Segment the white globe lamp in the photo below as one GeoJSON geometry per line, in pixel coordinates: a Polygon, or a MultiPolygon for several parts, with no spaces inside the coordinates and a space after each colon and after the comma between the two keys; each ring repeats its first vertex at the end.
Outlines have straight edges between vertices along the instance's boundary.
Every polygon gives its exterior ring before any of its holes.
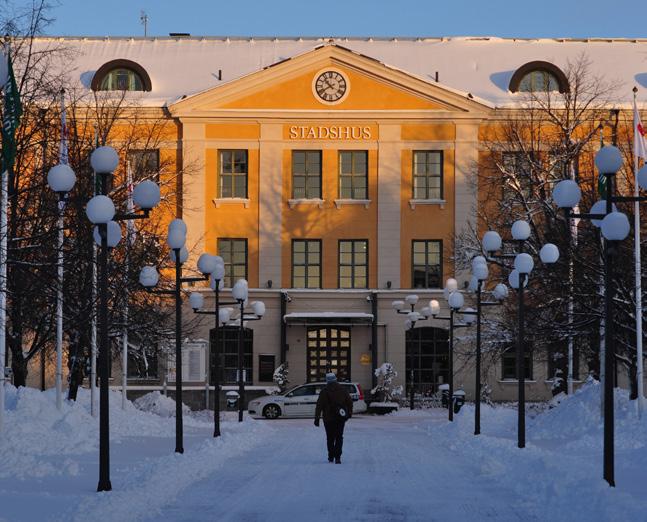
{"type": "Polygon", "coordinates": [[[618,148],[612,145],[602,147],[596,154],[595,159],[595,165],[601,174],[615,174],[622,166],[623,161],[621,152],[618,148]]]}
{"type": "Polygon", "coordinates": [[[630,231],[630,223],[625,213],[617,212],[612,212],[606,215],[601,224],[601,230],[605,239],[612,241],[620,241],[625,239],[628,235],[630,231]]]}
{"type": "Polygon", "coordinates": [[[73,170],[67,164],[59,164],[50,169],[47,176],[47,181],[50,188],[55,192],[59,194],[64,194],[70,192],[74,187],[76,180],[76,176],[73,170]]]}
{"type": "Polygon", "coordinates": [[[145,210],[149,210],[157,206],[161,199],[159,186],[151,180],[145,180],[136,185],[132,195],[134,204],[145,210]]]}
{"type": "Polygon", "coordinates": [[[484,235],[482,240],[482,244],[483,248],[486,252],[493,252],[501,249],[502,244],[502,240],[500,235],[495,231],[487,231],[484,235]]]}
{"type": "Polygon", "coordinates": [[[553,199],[556,205],[561,208],[572,208],[577,206],[581,198],[581,190],[578,184],[573,180],[563,180],[556,184],[553,189],[553,199]]]}
{"type": "Polygon", "coordinates": [[[551,264],[557,262],[559,258],[559,250],[557,246],[551,243],[546,243],[541,249],[539,254],[541,261],[545,264],[551,264]]]}
{"type": "Polygon", "coordinates": [[[100,173],[112,173],[117,168],[119,161],[119,157],[114,148],[107,146],[101,146],[94,150],[91,155],[91,165],[95,172],[100,173]]]}
{"type": "Polygon", "coordinates": [[[141,269],[139,277],[139,281],[141,285],[148,288],[153,287],[158,283],[159,279],[159,274],[154,266],[145,266],[141,269]]]}
{"type": "Polygon", "coordinates": [[[115,214],[115,208],[113,202],[108,196],[102,195],[98,195],[91,198],[86,207],[86,214],[89,220],[94,224],[105,224],[112,220],[115,214]]]}

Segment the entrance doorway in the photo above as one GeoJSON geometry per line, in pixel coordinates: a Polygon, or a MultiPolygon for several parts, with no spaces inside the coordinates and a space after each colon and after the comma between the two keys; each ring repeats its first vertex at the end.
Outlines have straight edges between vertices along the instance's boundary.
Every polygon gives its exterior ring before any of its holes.
{"type": "Polygon", "coordinates": [[[449,376],[449,346],[447,330],[433,327],[419,327],[406,331],[406,382],[408,391],[413,386],[415,391],[424,395],[430,395],[436,392],[439,384],[447,383],[449,376]]]}
{"type": "Polygon", "coordinates": [[[307,332],[307,382],[325,381],[326,373],[331,372],[336,373],[338,381],[345,381],[350,380],[350,359],[351,341],[350,328],[344,327],[310,327],[307,332]]]}

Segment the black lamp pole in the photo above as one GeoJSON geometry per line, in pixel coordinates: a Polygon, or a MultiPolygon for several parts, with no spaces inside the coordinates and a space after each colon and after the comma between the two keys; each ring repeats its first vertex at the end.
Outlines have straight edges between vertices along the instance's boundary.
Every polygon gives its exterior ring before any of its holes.
{"type": "MultiPolygon", "coordinates": [[[[603,476],[610,486],[615,487],[614,468],[614,382],[612,370],[615,362],[615,353],[613,323],[613,296],[612,292],[613,264],[613,247],[611,241],[605,239],[604,243],[605,279],[605,371],[604,394],[604,423],[603,464],[603,476]]],[[[613,204],[614,175],[606,175],[606,214],[611,213],[613,204]]]]}
{"type": "Polygon", "coordinates": [[[237,300],[240,308],[238,346],[238,380],[239,396],[238,419],[238,423],[243,421],[244,402],[245,394],[244,346],[243,340],[244,334],[244,300],[237,300]]]}
{"type": "Polygon", "coordinates": [[[525,448],[525,365],[524,340],[524,285],[527,275],[519,273],[518,298],[518,333],[516,351],[516,368],[518,383],[518,399],[519,403],[518,410],[518,448],[525,448]]]}
{"type": "Polygon", "coordinates": [[[173,251],[175,256],[175,286],[174,290],[175,304],[175,318],[176,322],[175,327],[176,389],[176,441],[175,452],[181,454],[184,452],[183,443],[182,392],[182,341],[181,337],[182,333],[182,307],[181,290],[182,276],[181,249],[176,247],[173,251]]]}
{"type": "Polygon", "coordinates": [[[477,303],[476,324],[477,328],[476,333],[476,357],[475,380],[475,422],[474,435],[480,435],[480,429],[481,397],[481,317],[482,305],[481,301],[482,287],[482,281],[478,279],[476,292],[477,298],[477,303]]]}
{"type": "Polygon", "coordinates": [[[453,362],[454,340],[454,309],[450,307],[449,329],[450,333],[449,354],[449,396],[448,401],[449,405],[448,410],[448,421],[453,422],[453,362]]]}
{"type": "Polygon", "coordinates": [[[214,339],[212,355],[212,371],[214,386],[214,431],[213,436],[218,438],[221,434],[220,429],[220,387],[219,364],[220,351],[219,346],[219,328],[220,324],[219,313],[220,309],[219,296],[219,288],[220,280],[214,280],[215,284],[215,316],[214,339]]]}
{"type": "MultiPolygon", "coordinates": [[[[107,224],[98,224],[101,241],[98,258],[99,262],[99,293],[100,297],[99,310],[100,343],[99,360],[100,387],[99,458],[99,479],[97,491],[108,491],[112,489],[110,478],[109,421],[109,377],[110,351],[108,333],[108,288],[107,281],[108,259],[107,224]]],[[[101,194],[106,191],[106,174],[100,174],[101,182],[101,194]]]]}
{"type": "MultiPolygon", "coordinates": [[[[98,281],[99,289],[99,332],[100,338],[99,353],[100,403],[99,422],[99,479],[97,491],[108,491],[112,489],[110,478],[109,420],[109,379],[111,358],[108,327],[108,224],[97,224],[101,241],[98,258],[99,268],[98,281]]],[[[114,214],[113,221],[122,221],[148,218],[150,209],[143,209],[141,213],[114,214]]],[[[99,194],[104,195],[108,192],[108,178],[109,172],[98,172],[100,181],[99,194]]]]}

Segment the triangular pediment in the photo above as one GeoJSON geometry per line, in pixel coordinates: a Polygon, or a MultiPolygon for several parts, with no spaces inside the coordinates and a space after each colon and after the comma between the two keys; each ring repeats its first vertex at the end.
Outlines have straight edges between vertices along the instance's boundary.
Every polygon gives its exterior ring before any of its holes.
{"type": "Polygon", "coordinates": [[[173,104],[170,109],[175,116],[197,115],[219,110],[264,111],[290,110],[295,111],[403,111],[483,112],[491,108],[467,95],[388,66],[378,61],[342,47],[333,44],[323,46],[273,65],[228,83],[191,96],[173,104]]]}

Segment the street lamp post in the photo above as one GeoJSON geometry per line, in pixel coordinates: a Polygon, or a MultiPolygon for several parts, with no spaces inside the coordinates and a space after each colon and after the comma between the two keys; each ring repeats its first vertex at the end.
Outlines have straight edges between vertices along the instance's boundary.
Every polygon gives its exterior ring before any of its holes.
{"type": "MultiPolygon", "coordinates": [[[[403,315],[408,315],[407,325],[414,324],[411,323],[412,317],[416,320],[424,320],[425,315],[414,311],[419,299],[418,295],[412,294],[406,296],[404,301],[397,300],[392,302],[392,306],[397,313],[403,315]]],[[[410,387],[409,391],[410,403],[410,410],[415,409],[415,397],[414,376],[413,363],[410,370],[410,387]]],[[[427,311],[425,307],[424,312],[427,311]]]]}
{"type": "MultiPolygon", "coordinates": [[[[614,271],[614,259],[619,241],[625,240],[631,230],[627,216],[616,209],[614,203],[627,202],[642,202],[647,200],[645,196],[618,196],[614,194],[615,176],[622,166],[622,153],[614,146],[605,146],[600,149],[595,157],[595,165],[600,173],[605,179],[605,198],[595,203],[588,213],[574,213],[573,208],[577,207],[581,198],[581,190],[574,180],[563,180],[556,184],[553,191],[553,199],[558,207],[564,210],[568,219],[577,218],[589,219],[595,227],[599,227],[604,237],[604,326],[604,343],[605,347],[604,362],[605,369],[604,388],[604,428],[603,477],[611,487],[615,487],[614,466],[614,384],[612,374],[615,356],[613,292],[612,279],[614,271]]],[[[647,189],[647,170],[644,166],[636,175],[638,184],[641,189],[647,189]]]]}
{"type": "Polygon", "coordinates": [[[108,178],[117,167],[119,160],[118,154],[113,148],[104,146],[96,148],[91,157],[91,165],[100,178],[100,193],[88,201],[85,214],[95,226],[101,243],[98,259],[99,263],[99,285],[100,361],[99,373],[100,379],[100,415],[99,474],[98,491],[111,491],[109,452],[109,396],[110,350],[108,332],[108,252],[110,240],[110,228],[119,227],[116,221],[147,218],[151,209],[160,202],[160,189],[153,181],[145,181],[138,184],[133,193],[134,204],[140,208],[142,212],[117,214],[112,200],[106,195],[108,191],[108,178]]]}
{"type": "Polygon", "coordinates": [[[159,282],[159,275],[155,267],[146,266],[141,269],[139,281],[142,286],[151,293],[163,295],[172,295],[174,299],[175,311],[175,371],[176,393],[175,397],[176,407],[176,424],[175,453],[184,453],[183,440],[183,415],[182,411],[183,399],[182,352],[182,284],[203,281],[209,276],[195,277],[182,277],[182,267],[188,258],[188,251],[185,245],[186,241],[187,227],[182,219],[176,218],[169,223],[167,237],[167,243],[170,248],[170,258],[174,265],[175,273],[173,290],[155,290],[151,289],[159,282]]]}
{"type": "Polygon", "coordinates": [[[57,287],[56,310],[56,406],[60,411],[62,407],[62,364],[63,326],[63,294],[64,272],[64,258],[63,254],[64,240],[64,212],[68,194],[73,188],[76,181],[76,177],[74,172],[67,164],[62,163],[53,167],[49,170],[47,178],[49,187],[58,195],[58,214],[57,227],[58,231],[57,244],[57,287]]]}
{"type": "MultiPolygon", "coordinates": [[[[449,394],[448,417],[449,421],[453,421],[453,358],[454,328],[470,326],[472,321],[466,324],[456,324],[454,321],[454,314],[458,312],[464,303],[464,298],[462,294],[457,291],[458,287],[457,281],[450,277],[446,282],[444,293],[450,307],[450,317],[438,317],[440,310],[440,305],[437,300],[431,300],[428,306],[421,309],[421,312],[415,312],[415,306],[418,301],[418,295],[410,295],[406,297],[406,304],[411,307],[411,311],[404,311],[405,301],[395,301],[391,304],[397,313],[406,314],[407,318],[405,325],[406,329],[414,329],[416,322],[427,320],[431,318],[439,320],[449,321],[449,332],[450,336],[449,343],[449,394]]],[[[413,395],[412,393],[411,405],[413,410],[413,395]]],[[[413,379],[411,379],[412,385],[413,388],[413,379]]]]}
{"type": "MultiPolygon", "coordinates": [[[[511,227],[512,240],[518,247],[518,252],[512,253],[494,254],[502,248],[502,239],[496,231],[489,231],[484,234],[482,243],[483,249],[489,257],[494,258],[507,259],[514,258],[514,268],[509,275],[508,280],[511,287],[517,290],[518,302],[517,318],[518,328],[516,347],[516,371],[518,386],[518,448],[525,448],[525,351],[524,340],[525,314],[524,289],[528,282],[528,278],[534,267],[534,261],[531,255],[524,251],[526,241],[531,237],[531,227],[526,221],[518,220],[511,227]]],[[[543,263],[548,264],[555,263],[559,257],[559,251],[555,245],[548,243],[541,248],[540,257],[543,263]]]]}
{"type": "Polygon", "coordinates": [[[243,417],[245,394],[245,384],[244,355],[244,325],[245,321],[253,320],[260,320],[265,313],[265,306],[263,302],[259,301],[251,303],[252,312],[245,315],[245,307],[247,303],[248,295],[248,284],[246,280],[240,279],[234,285],[232,289],[232,295],[239,307],[239,316],[238,320],[239,324],[238,349],[238,376],[239,396],[238,419],[239,423],[243,421],[243,417]]]}
{"type": "Polygon", "coordinates": [[[481,331],[483,307],[500,305],[502,301],[508,296],[508,290],[506,286],[500,283],[496,285],[492,293],[497,302],[486,301],[482,301],[483,285],[488,276],[487,260],[482,256],[476,256],[472,261],[472,277],[470,281],[468,289],[476,292],[477,307],[476,311],[471,311],[467,310],[462,313],[467,316],[471,315],[475,316],[477,329],[476,334],[475,396],[475,422],[474,435],[480,435],[481,401],[481,391],[482,387],[481,378],[481,361],[482,357],[481,338],[481,331]]]}
{"type": "Polygon", "coordinates": [[[198,270],[206,276],[210,278],[210,285],[214,293],[215,309],[212,311],[203,310],[204,302],[204,296],[199,292],[193,292],[190,296],[190,303],[194,313],[201,314],[215,315],[215,322],[211,358],[210,372],[213,377],[214,393],[214,428],[213,437],[220,437],[220,405],[219,401],[220,395],[219,359],[220,353],[218,346],[219,342],[219,328],[221,323],[226,323],[229,317],[227,313],[225,322],[222,319],[222,312],[226,309],[221,309],[221,305],[237,304],[233,302],[220,303],[220,296],[221,284],[224,278],[225,272],[223,259],[219,256],[215,256],[205,253],[198,258],[198,270]]]}

